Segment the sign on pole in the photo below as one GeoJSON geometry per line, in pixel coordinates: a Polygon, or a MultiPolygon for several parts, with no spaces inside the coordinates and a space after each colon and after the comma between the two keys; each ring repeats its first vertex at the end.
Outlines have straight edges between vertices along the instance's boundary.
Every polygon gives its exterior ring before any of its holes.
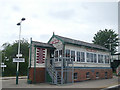
{"type": "Polygon", "coordinates": [[[22,57],[22,54],[17,55],[19,54],[17,54],[16,57],[22,57]]]}
{"type": "Polygon", "coordinates": [[[4,63],[1,63],[2,66],[4,63]]]}
{"type": "Polygon", "coordinates": [[[23,58],[13,58],[13,62],[25,62],[25,59],[23,58]]]}
{"type": "Polygon", "coordinates": [[[1,65],[1,67],[8,67],[5,65],[1,65]]]}

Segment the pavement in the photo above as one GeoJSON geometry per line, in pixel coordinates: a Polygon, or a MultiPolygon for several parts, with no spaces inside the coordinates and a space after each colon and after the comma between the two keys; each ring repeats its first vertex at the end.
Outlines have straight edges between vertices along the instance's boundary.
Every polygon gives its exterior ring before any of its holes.
{"type": "MultiPolygon", "coordinates": [[[[14,77],[0,77],[0,80],[7,80],[12,79],[16,79],[16,76],[12,76],[14,77]]],[[[27,79],[27,76],[19,76],[19,79],[27,79]]]]}
{"type": "Polygon", "coordinates": [[[97,88],[103,90],[107,90],[111,88],[118,87],[118,84],[120,87],[120,77],[114,76],[112,77],[114,78],[108,79],[103,79],[95,80],[91,80],[75,83],[71,84],[59,85],[52,85],[48,83],[44,83],[30,84],[27,83],[27,76],[22,76],[24,77],[19,77],[19,83],[18,85],[14,84],[16,83],[16,79],[15,78],[17,77],[3,77],[2,80],[2,88],[97,88]]]}

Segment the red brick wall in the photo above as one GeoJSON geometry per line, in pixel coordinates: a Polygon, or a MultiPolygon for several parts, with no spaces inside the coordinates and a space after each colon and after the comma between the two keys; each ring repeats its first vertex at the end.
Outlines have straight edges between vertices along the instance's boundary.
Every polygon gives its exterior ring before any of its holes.
{"type": "MultiPolygon", "coordinates": [[[[105,77],[105,72],[107,72],[107,78],[112,78],[112,69],[74,69],[74,73],[78,73],[77,76],[78,74],[77,78],[78,76],[77,80],[73,80],[76,81],[81,81],[88,80],[86,77],[86,73],[89,72],[90,72],[90,78],[91,80],[100,79],[104,79],[105,77]],[[96,78],[96,72],[99,72],[99,78],[96,78]]],[[[35,82],[36,83],[44,83],[45,81],[45,68],[36,68],[36,77],[35,75],[36,82],[34,80],[34,68],[30,68],[29,73],[29,79],[32,80],[33,84],[35,82]]]]}
{"type": "Polygon", "coordinates": [[[73,80],[76,81],[81,81],[88,80],[86,77],[86,73],[89,72],[90,74],[90,79],[94,80],[95,79],[104,79],[105,77],[105,72],[107,72],[107,78],[112,78],[112,69],[74,69],[74,73],[78,73],[77,76],[78,74],[77,78],[78,76],[77,80],[73,80]],[[96,78],[96,72],[99,72],[99,78],[96,78]]]}
{"type": "Polygon", "coordinates": [[[32,80],[33,83],[41,83],[45,82],[45,68],[36,68],[35,72],[36,70],[35,77],[36,80],[34,80],[34,68],[30,68],[29,73],[29,79],[32,80]]]}

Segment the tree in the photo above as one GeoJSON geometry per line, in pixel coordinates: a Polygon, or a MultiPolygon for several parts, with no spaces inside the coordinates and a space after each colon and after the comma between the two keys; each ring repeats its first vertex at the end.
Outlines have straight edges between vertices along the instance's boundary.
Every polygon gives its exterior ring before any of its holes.
{"type": "Polygon", "coordinates": [[[97,44],[107,48],[110,50],[111,54],[113,54],[117,51],[116,48],[118,46],[118,42],[119,38],[118,40],[118,35],[119,34],[115,33],[116,32],[111,29],[107,30],[109,29],[104,29],[106,30],[100,30],[96,33],[98,34],[94,34],[96,35],[92,38],[95,40],[91,41],[95,44],[97,44]]]}
{"type": "MultiPolygon", "coordinates": [[[[13,41],[13,44],[5,43],[1,46],[3,47],[2,53],[3,51],[2,57],[4,58],[2,58],[4,63],[8,66],[7,67],[6,66],[4,75],[7,76],[15,76],[16,74],[16,63],[13,63],[13,58],[16,58],[16,55],[18,51],[18,43],[17,39],[14,43],[13,41]],[[6,58],[10,60],[8,61],[6,61],[6,58]]],[[[21,43],[20,52],[23,56],[24,59],[25,57],[25,62],[24,63],[20,63],[20,67],[18,68],[20,68],[19,75],[27,75],[28,60],[29,54],[29,46],[28,48],[29,44],[28,41],[24,39],[23,39],[19,42],[21,42],[20,45],[21,43]]]]}

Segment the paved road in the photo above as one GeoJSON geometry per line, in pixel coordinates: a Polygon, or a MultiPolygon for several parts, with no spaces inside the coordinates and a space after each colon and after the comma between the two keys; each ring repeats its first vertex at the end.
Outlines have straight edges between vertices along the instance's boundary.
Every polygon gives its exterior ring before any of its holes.
{"type": "Polygon", "coordinates": [[[104,88],[120,84],[120,78],[119,78],[115,76],[111,79],[108,79],[94,80],[85,81],[77,83],[71,84],[61,85],[63,86],[55,85],[51,85],[46,83],[32,84],[27,84],[27,79],[19,79],[19,84],[18,85],[14,84],[16,83],[16,79],[2,80],[2,88],[104,88]]]}

